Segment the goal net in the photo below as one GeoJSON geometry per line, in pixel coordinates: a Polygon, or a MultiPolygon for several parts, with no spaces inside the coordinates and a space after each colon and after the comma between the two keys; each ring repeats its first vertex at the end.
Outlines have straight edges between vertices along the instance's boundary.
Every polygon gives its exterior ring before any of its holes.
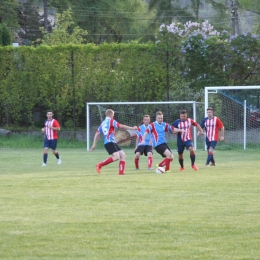
{"type": "MultiPolygon", "coordinates": [[[[86,103],[86,120],[87,124],[86,128],[87,150],[89,150],[92,144],[95,133],[97,129],[105,118],[105,112],[107,109],[111,109],[115,111],[114,119],[120,123],[130,126],[138,126],[142,124],[143,115],[150,114],[151,122],[155,121],[155,115],[157,111],[162,111],[164,116],[164,122],[171,124],[177,119],[178,119],[180,110],[185,109],[188,113],[188,117],[192,118],[199,123],[200,123],[204,116],[204,103],[198,103],[194,101],[180,101],[176,102],[171,101],[167,102],[122,102],[90,103],[86,103]]],[[[120,147],[125,147],[134,148],[136,143],[135,131],[119,129],[116,132],[116,140],[120,147]]],[[[173,149],[177,148],[176,141],[176,136],[167,132],[166,135],[168,145],[173,149]]],[[[203,140],[199,138],[193,138],[195,150],[198,146],[203,147],[203,140]]],[[[103,147],[103,136],[101,136],[97,144],[97,148],[103,147]]],[[[194,128],[193,136],[196,137],[196,129],[194,128]]]]}
{"type": "Polygon", "coordinates": [[[260,86],[236,86],[232,87],[205,87],[205,116],[207,107],[213,107],[215,115],[221,119],[225,128],[225,142],[218,142],[218,148],[227,149],[238,149],[259,148],[260,142],[259,125],[260,127],[260,86]]]}

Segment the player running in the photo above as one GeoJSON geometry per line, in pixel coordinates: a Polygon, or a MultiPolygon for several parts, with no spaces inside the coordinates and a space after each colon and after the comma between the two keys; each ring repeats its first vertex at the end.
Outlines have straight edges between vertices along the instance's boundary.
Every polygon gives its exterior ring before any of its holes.
{"type": "Polygon", "coordinates": [[[181,110],[180,113],[180,118],[173,122],[172,126],[176,128],[185,130],[188,132],[184,133],[177,133],[177,144],[179,161],[180,167],[180,171],[184,171],[184,157],[183,155],[185,147],[190,152],[191,166],[197,172],[198,168],[195,164],[195,153],[192,138],[191,126],[193,126],[197,128],[200,134],[205,135],[205,134],[199,124],[192,119],[187,117],[187,111],[185,110],[181,110]]]}
{"type": "Polygon", "coordinates": [[[47,116],[47,120],[45,120],[44,125],[44,127],[40,130],[45,134],[44,143],[43,158],[43,162],[42,166],[47,166],[48,150],[50,148],[52,149],[52,153],[54,154],[57,159],[57,163],[60,164],[61,164],[61,158],[59,155],[58,151],[56,150],[57,146],[58,134],[58,130],[60,130],[60,126],[57,120],[55,119],[53,119],[53,112],[50,110],[48,110],[46,116],[47,116]]]}

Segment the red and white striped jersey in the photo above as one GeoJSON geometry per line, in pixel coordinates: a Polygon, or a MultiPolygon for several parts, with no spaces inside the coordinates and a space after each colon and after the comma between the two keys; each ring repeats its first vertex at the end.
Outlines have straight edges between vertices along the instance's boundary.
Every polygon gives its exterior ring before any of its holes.
{"type": "Polygon", "coordinates": [[[209,141],[218,141],[218,135],[219,129],[220,129],[224,126],[222,122],[218,117],[214,116],[210,119],[207,117],[202,121],[200,125],[202,129],[206,129],[206,135],[209,141]]]}
{"type": "Polygon", "coordinates": [[[60,126],[57,120],[53,119],[49,120],[46,120],[44,126],[45,124],[45,134],[47,139],[50,140],[58,139],[58,135],[57,130],[50,129],[48,126],[56,127],[60,127],[60,126]]]}
{"type": "Polygon", "coordinates": [[[189,118],[188,117],[185,121],[181,121],[181,119],[176,120],[172,125],[173,126],[176,128],[181,129],[186,131],[188,132],[180,132],[177,134],[178,138],[185,142],[189,140],[192,140],[192,135],[191,128],[192,124],[193,126],[197,126],[198,125],[193,119],[189,118]]]}

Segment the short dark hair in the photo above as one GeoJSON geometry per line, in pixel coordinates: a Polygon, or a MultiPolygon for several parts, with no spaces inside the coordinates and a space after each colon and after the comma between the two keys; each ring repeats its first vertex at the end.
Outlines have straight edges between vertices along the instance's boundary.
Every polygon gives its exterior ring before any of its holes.
{"type": "Polygon", "coordinates": [[[187,111],[185,110],[180,110],[180,114],[187,114],[187,111]]]}
{"type": "Polygon", "coordinates": [[[208,107],[207,110],[208,111],[209,110],[214,111],[212,107],[208,107]]]}

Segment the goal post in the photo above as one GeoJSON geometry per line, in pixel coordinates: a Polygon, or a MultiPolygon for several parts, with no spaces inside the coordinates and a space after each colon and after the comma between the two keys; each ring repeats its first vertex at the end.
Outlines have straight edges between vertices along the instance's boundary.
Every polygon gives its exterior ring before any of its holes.
{"type": "Polygon", "coordinates": [[[216,115],[223,121],[225,128],[225,142],[226,149],[236,148],[240,149],[255,148],[259,147],[260,143],[259,133],[260,117],[260,86],[214,86],[210,87],[205,87],[205,118],[207,115],[207,107],[213,107],[216,115]]]}
{"type": "MultiPolygon", "coordinates": [[[[120,123],[131,126],[137,126],[141,125],[142,121],[143,115],[147,114],[150,115],[151,122],[155,121],[155,113],[158,111],[162,111],[164,115],[164,121],[170,124],[177,119],[179,119],[179,113],[181,109],[185,109],[188,113],[188,117],[192,118],[199,123],[201,122],[196,120],[202,120],[204,109],[204,103],[193,101],[168,101],[164,102],[92,102],[86,103],[86,135],[87,151],[89,151],[91,146],[91,142],[93,142],[93,138],[96,130],[104,119],[106,109],[113,109],[115,112],[115,119],[120,123]]],[[[125,136],[121,133],[123,137],[117,141],[119,144],[127,147],[133,147],[135,143],[135,136],[134,138],[135,131],[128,131],[129,136],[125,136]]],[[[196,129],[194,126],[193,131],[193,136],[194,148],[197,149],[196,129]]],[[[169,140],[177,139],[172,134],[169,140]]],[[[167,141],[169,137],[167,133],[167,141]]],[[[119,136],[118,132],[116,135],[119,136]]],[[[103,139],[102,142],[103,145],[103,139]]]]}

